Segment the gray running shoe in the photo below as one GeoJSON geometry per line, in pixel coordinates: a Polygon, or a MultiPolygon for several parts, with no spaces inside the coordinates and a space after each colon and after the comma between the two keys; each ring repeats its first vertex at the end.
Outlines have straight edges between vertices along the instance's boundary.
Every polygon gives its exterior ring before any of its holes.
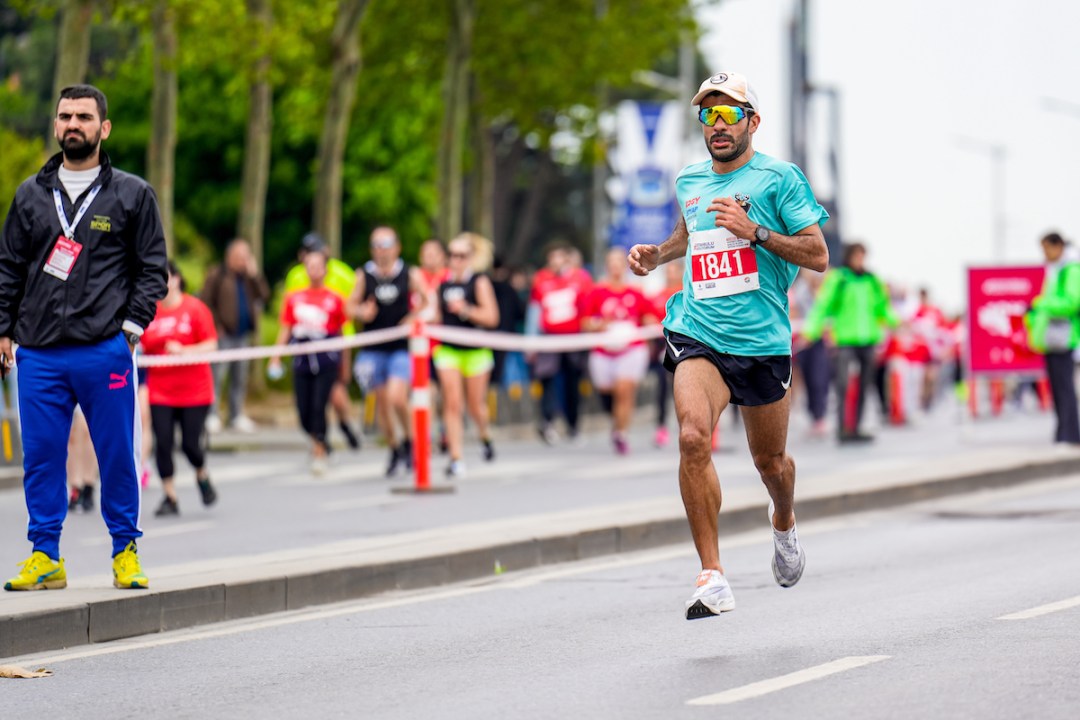
{"type": "MultiPolygon", "coordinates": [[[[772,564],[773,575],[778,585],[785,588],[794,586],[801,578],[805,565],[805,554],[799,542],[796,525],[793,525],[789,532],[781,533],[773,527],[774,553],[772,564]]],[[[774,505],[770,502],[768,516],[771,527],[774,510],[774,505]]]]}
{"type": "Polygon", "coordinates": [[[731,588],[723,574],[716,570],[702,570],[697,577],[696,590],[686,604],[685,615],[687,620],[702,619],[715,616],[735,609],[735,602],[731,588]]]}

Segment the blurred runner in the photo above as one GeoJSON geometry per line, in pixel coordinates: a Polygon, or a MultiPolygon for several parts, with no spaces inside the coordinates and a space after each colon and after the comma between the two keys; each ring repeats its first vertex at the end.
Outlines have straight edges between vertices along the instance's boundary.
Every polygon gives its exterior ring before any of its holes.
{"type": "MultiPolygon", "coordinates": [[[[489,348],[465,346],[443,341],[434,349],[434,360],[443,394],[443,412],[449,448],[450,461],[445,474],[450,477],[462,477],[466,473],[463,459],[463,421],[466,408],[475,425],[483,447],[484,460],[494,460],[494,450],[489,434],[487,396],[490,374],[494,365],[493,354],[489,348]]],[[[450,327],[492,329],[498,325],[499,311],[491,281],[487,276],[473,271],[472,266],[476,251],[475,234],[465,233],[452,240],[448,247],[450,263],[450,275],[439,287],[438,321],[450,327]]]]}
{"type": "Polygon", "coordinates": [[[866,268],[866,247],[860,243],[852,243],[845,247],[843,267],[827,272],[817,299],[807,319],[803,332],[806,341],[812,343],[820,339],[828,326],[834,339],[836,350],[835,384],[838,409],[837,437],[841,443],[873,441],[873,437],[861,431],[861,421],[866,398],[874,384],[876,347],[884,340],[884,327],[897,327],[899,319],[893,309],[885,284],[866,268]],[[857,364],[855,397],[849,402],[849,381],[851,364],[857,364]]]}
{"type": "Polygon", "coordinates": [[[804,269],[799,274],[791,290],[791,315],[793,326],[800,328],[794,332],[793,347],[795,360],[806,396],[807,409],[811,419],[811,438],[825,438],[828,432],[826,419],[831,376],[829,354],[824,339],[818,338],[811,342],[804,337],[806,319],[820,290],[823,274],[804,269]]]}
{"type": "MultiPolygon", "coordinates": [[[[576,269],[571,262],[571,248],[565,243],[557,242],[550,245],[547,251],[547,265],[535,274],[526,323],[526,332],[530,334],[559,335],[581,333],[581,303],[592,285],[591,279],[584,270],[576,269]]],[[[565,352],[541,352],[534,354],[531,360],[533,377],[541,382],[543,391],[541,405],[541,424],[538,429],[541,439],[548,444],[556,443],[558,436],[553,424],[561,405],[570,439],[575,439],[578,435],[580,384],[587,360],[587,352],[583,351],[565,352]],[[562,389],[561,404],[555,390],[560,381],[562,389]]]]}
{"type": "MultiPolygon", "coordinates": [[[[641,339],[612,346],[595,348],[589,355],[589,374],[605,408],[612,416],[612,442],[617,454],[626,456],[630,448],[627,434],[635,406],[637,389],[649,367],[649,346],[641,339]]],[[[606,276],[586,294],[583,304],[582,329],[586,332],[610,331],[630,338],[640,326],[656,323],[656,310],[640,290],[625,283],[628,266],[626,252],[620,248],[610,249],[605,258],[606,276]]]]}
{"type": "Polygon", "coordinates": [[[718,73],[703,82],[694,100],[711,160],[684,167],[675,181],[681,216],[671,236],[661,245],[636,245],[630,249],[630,267],[643,276],[661,264],[686,255],[685,291],[673,297],[664,322],[668,347],[666,364],[674,373],[675,405],[680,427],[680,488],[701,566],[694,592],[684,606],[687,620],[709,617],[735,608],[735,600],[719,559],[718,519],[722,493],[711,455],[711,436],[719,418],[730,402],[740,406],[753,461],[771,498],[769,518],[773,529],[773,575],[780,587],[791,587],[800,580],[806,559],[797,535],[794,510],[795,464],[785,450],[790,409],[791,341],[787,294],[800,266],[823,271],[829,256],[820,227],[829,216],[816,200],[802,172],[795,166],[754,151],[751,140],[761,121],[756,94],[742,74],[718,73]]]}
{"type": "MultiPolygon", "coordinates": [[[[424,287],[416,268],[410,266],[401,259],[401,246],[396,232],[390,227],[377,227],[372,232],[370,239],[371,260],[355,273],[355,285],[348,304],[348,316],[363,323],[365,331],[388,328],[409,323],[413,312],[423,313],[426,306],[424,287]],[[415,306],[410,309],[410,295],[415,301],[415,306]]],[[[355,362],[354,374],[361,387],[375,395],[377,422],[390,453],[386,476],[394,477],[402,466],[407,469],[412,467],[411,425],[408,401],[411,378],[411,362],[407,338],[361,348],[355,362]]]]}
{"type": "Polygon", "coordinates": [[[929,289],[924,287],[919,289],[917,306],[911,320],[913,332],[928,349],[929,357],[925,365],[920,391],[920,406],[924,412],[931,410],[941,384],[941,370],[945,362],[949,347],[949,328],[943,312],[931,302],[929,289]]]}
{"type": "Polygon", "coordinates": [[[85,513],[93,512],[94,506],[94,496],[97,472],[97,462],[87,423],[80,407],[76,405],[68,443],[67,474],[69,489],[68,513],[80,510],[85,513]]]}
{"type": "MultiPolygon", "coordinates": [[[[282,305],[277,345],[302,343],[340,336],[346,319],[344,303],[339,295],[325,287],[328,256],[322,251],[312,251],[305,254],[304,263],[311,287],[288,294],[282,305]]],[[[328,459],[326,409],[334,383],[339,379],[341,356],[340,350],[299,355],[293,357],[293,384],[299,418],[302,428],[312,441],[311,472],[317,476],[326,474],[328,459]]],[[[280,377],[283,373],[280,356],[275,356],[268,363],[268,373],[273,377],[280,377]]]]}
{"type": "MultiPolygon", "coordinates": [[[[354,270],[347,264],[336,258],[330,257],[329,249],[324,239],[317,233],[312,232],[303,237],[299,254],[301,262],[290,270],[286,277],[285,294],[310,287],[310,280],[305,269],[304,259],[308,253],[314,252],[323,254],[327,260],[326,276],[323,282],[325,288],[341,297],[343,303],[347,303],[355,286],[356,276],[354,270]]],[[[352,410],[348,389],[351,379],[350,350],[346,348],[339,353],[341,359],[339,374],[331,389],[330,402],[338,419],[338,427],[350,448],[356,450],[360,448],[360,435],[352,426],[352,410]]],[[[341,329],[342,335],[353,335],[355,330],[350,320],[341,329]]]]}
{"type": "MultiPolygon", "coordinates": [[[[213,505],[217,497],[206,468],[205,445],[205,423],[214,401],[213,377],[209,362],[185,365],[150,367],[147,381],[152,425],[155,441],[155,458],[164,493],[162,501],[155,513],[158,517],[179,515],[178,499],[174,484],[173,447],[177,426],[181,435],[181,450],[194,469],[202,501],[205,506],[213,505]]],[[[147,328],[142,339],[142,346],[148,355],[188,355],[209,352],[217,349],[217,335],[212,313],[201,300],[186,293],[184,280],[174,263],[169,261],[168,293],[159,303],[154,321],[147,328]]]]}

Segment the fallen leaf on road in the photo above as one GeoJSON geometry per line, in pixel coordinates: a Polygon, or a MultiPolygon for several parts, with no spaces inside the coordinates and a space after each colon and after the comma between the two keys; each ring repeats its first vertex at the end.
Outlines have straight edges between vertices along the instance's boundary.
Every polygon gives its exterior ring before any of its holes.
{"type": "Polygon", "coordinates": [[[0,667],[0,678],[10,678],[14,679],[25,678],[35,678],[48,677],[52,675],[52,671],[42,668],[35,671],[31,671],[20,667],[6,665],[0,667]]]}

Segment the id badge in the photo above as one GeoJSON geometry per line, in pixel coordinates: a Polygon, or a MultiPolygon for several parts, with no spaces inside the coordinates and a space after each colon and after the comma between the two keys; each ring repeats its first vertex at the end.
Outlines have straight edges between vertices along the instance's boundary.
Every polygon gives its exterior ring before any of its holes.
{"type": "Polygon", "coordinates": [[[60,235],[43,269],[47,273],[63,281],[67,280],[76,261],[83,248],[81,244],[63,235],[60,235]]]}
{"type": "Polygon", "coordinates": [[[755,251],[749,240],[738,238],[724,227],[689,233],[692,288],[694,299],[704,299],[728,296],[758,290],[760,285],[755,251]]]}

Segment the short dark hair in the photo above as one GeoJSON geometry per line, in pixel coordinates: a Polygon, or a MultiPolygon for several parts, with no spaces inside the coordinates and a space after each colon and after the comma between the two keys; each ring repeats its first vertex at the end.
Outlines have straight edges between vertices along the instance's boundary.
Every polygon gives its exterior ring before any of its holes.
{"type": "Polygon", "coordinates": [[[91,98],[95,100],[98,108],[99,118],[102,122],[107,119],[108,107],[106,96],[97,87],[87,84],[78,84],[63,88],[60,93],[57,103],[58,108],[59,100],[66,99],[72,99],[91,98]]]}
{"type": "Polygon", "coordinates": [[[169,275],[177,277],[180,283],[179,288],[181,292],[186,292],[186,282],[183,275],[178,267],[173,260],[167,260],[167,270],[169,275]]]}
{"type": "Polygon", "coordinates": [[[1065,239],[1057,232],[1050,232],[1042,238],[1041,242],[1054,246],[1062,246],[1066,244],[1065,239]]]}
{"type": "Polygon", "coordinates": [[[850,267],[851,262],[855,254],[860,252],[866,255],[866,248],[864,244],[860,242],[852,242],[844,246],[843,259],[843,265],[846,267],[850,267]]]}

